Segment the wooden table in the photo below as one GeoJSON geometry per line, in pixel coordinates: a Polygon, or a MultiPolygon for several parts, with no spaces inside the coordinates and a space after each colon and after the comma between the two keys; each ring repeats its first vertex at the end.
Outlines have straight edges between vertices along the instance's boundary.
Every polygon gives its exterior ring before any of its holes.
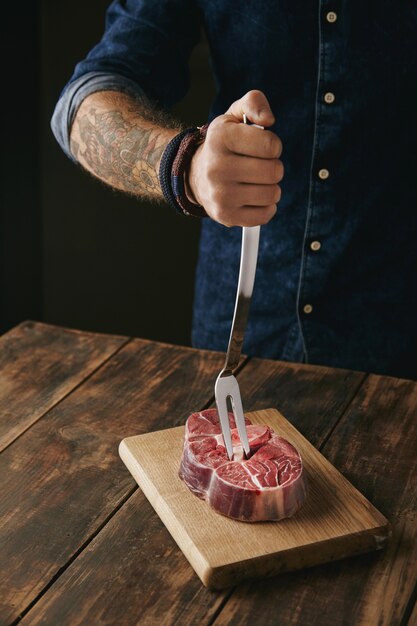
{"type": "Polygon", "coordinates": [[[95,625],[171,624],[188,625],[361,625],[416,624],[416,533],[417,382],[345,370],[244,358],[239,373],[246,410],[276,407],[392,522],[395,532],[387,550],[244,585],[222,593],[205,589],[118,457],[118,443],[124,437],[183,424],[190,412],[213,404],[213,382],[223,362],[223,355],[137,339],[80,332],[27,321],[0,338],[0,470],[1,482],[0,515],[0,624],[95,625]]]}

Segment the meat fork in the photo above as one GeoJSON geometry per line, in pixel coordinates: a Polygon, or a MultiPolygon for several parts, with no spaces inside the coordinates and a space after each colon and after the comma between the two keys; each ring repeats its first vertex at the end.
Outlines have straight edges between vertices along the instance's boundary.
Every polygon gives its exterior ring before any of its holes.
{"type": "MultiPolygon", "coordinates": [[[[239,436],[246,456],[250,455],[250,450],[246,428],[239,385],[233,373],[239,363],[254,283],[257,261],[260,231],[260,226],[242,227],[242,244],[238,285],[234,313],[225,364],[217,378],[215,385],[215,398],[224,442],[229,459],[233,459],[233,450],[228,412],[227,400],[229,399],[237,427],[239,436]]],[[[243,114],[243,123],[247,123],[247,115],[243,114]]],[[[259,128],[263,126],[253,125],[259,128]]]]}

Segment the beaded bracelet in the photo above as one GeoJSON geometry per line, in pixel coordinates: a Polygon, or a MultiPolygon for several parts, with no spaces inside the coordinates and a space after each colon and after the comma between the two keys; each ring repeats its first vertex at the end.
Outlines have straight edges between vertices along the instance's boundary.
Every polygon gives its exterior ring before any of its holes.
{"type": "Polygon", "coordinates": [[[198,217],[205,217],[207,215],[203,207],[190,201],[186,196],[184,184],[184,177],[187,173],[192,158],[197,148],[204,140],[207,131],[208,125],[198,128],[191,128],[181,132],[172,139],[165,149],[161,159],[159,174],[161,189],[168,204],[181,215],[190,215],[198,217]]]}

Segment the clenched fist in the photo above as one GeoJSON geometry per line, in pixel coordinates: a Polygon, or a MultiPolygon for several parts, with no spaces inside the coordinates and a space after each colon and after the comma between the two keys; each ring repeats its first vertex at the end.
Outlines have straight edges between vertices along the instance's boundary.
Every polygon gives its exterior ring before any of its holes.
{"type": "Polygon", "coordinates": [[[188,178],[188,193],[191,199],[201,204],[212,219],[226,226],[252,226],[266,224],[276,213],[276,203],[280,200],[281,190],[278,184],[283,179],[284,169],[280,157],[282,150],[282,143],[278,136],[270,131],[257,128],[242,123],[244,112],[250,122],[266,127],[272,125],[275,120],[266,97],[262,92],[254,90],[249,92],[241,99],[233,103],[226,113],[214,119],[209,126],[205,141],[197,150],[192,160],[188,178]]]}

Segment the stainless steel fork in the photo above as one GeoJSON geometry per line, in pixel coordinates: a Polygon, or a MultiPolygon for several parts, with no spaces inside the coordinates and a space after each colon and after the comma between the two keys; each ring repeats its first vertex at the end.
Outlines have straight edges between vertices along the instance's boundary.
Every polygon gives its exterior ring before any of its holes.
{"type": "MultiPolygon", "coordinates": [[[[233,459],[233,450],[228,412],[227,399],[229,399],[242,445],[247,457],[250,452],[239,385],[233,373],[239,363],[254,283],[257,262],[260,232],[260,226],[242,228],[242,242],[239,277],[233,320],[225,364],[217,378],[215,385],[215,397],[221,428],[226,449],[229,459],[233,459]]],[[[245,114],[242,122],[247,123],[245,114]]]]}
{"type": "Polygon", "coordinates": [[[243,448],[247,456],[250,452],[239,385],[233,373],[239,363],[254,282],[257,259],[260,230],[260,226],[242,228],[242,247],[238,287],[233,320],[225,364],[218,377],[215,384],[215,398],[225,445],[229,459],[233,458],[233,450],[228,413],[227,400],[229,398],[243,448]]]}

